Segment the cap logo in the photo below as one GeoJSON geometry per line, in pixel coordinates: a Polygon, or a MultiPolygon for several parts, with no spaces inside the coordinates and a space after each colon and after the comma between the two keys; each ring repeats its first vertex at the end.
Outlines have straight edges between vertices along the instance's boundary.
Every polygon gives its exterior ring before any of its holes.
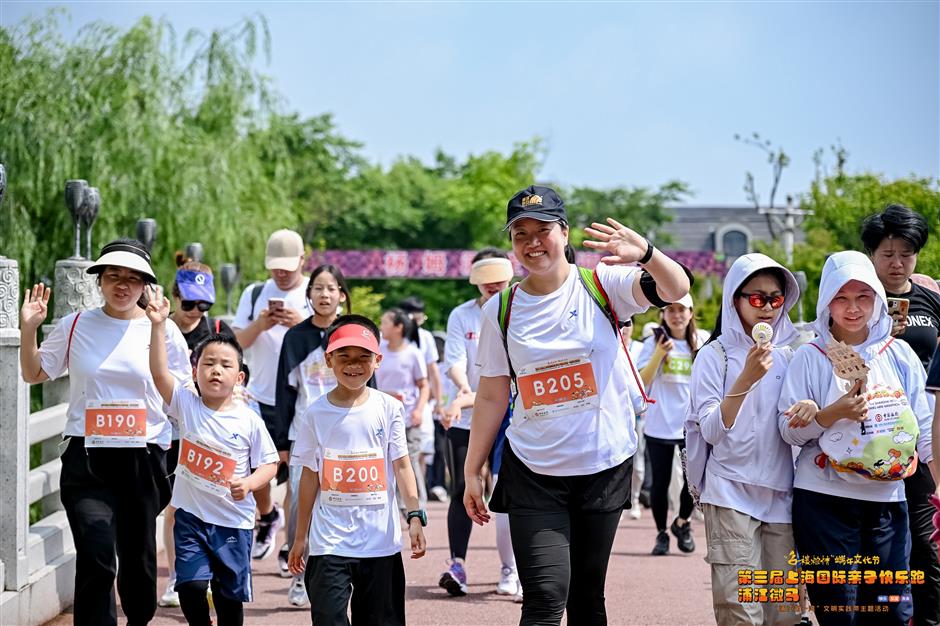
{"type": "Polygon", "coordinates": [[[201,274],[196,274],[195,278],[194,279],[196,284],[200,285],[204,285],[205,283],[205,275],[201,274]]]}
{"type": "Polygon", "coordinates": [[[535,205],[542,205],[543,201],[541,196],[537,195],[531,195],[522,198],[521,203],[522,207],[524,208],[535,205]]]}
{"type": "Polygon", "coordinates": [[[364,328],[361,334],[364,338],[369,339],[371,338],[371,334],[369,330],[364,328]]]}

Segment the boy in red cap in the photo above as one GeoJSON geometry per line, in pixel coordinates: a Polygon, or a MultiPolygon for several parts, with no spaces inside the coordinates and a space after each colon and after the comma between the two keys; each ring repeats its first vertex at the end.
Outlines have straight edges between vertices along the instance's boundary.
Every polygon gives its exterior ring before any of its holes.
{"type": "Polygon", "coordinates": [[[304,466],[298,496],[298,524],[289,558],[289,570],[296,575],[304,571],[313,624],[348,624],[347,612],[352,601],[352,624],[405,625],[405,588],[400,521],[395,498],[397,481],[406,504],[413,559],[425,554],[426,543],[422,528],[427,522],[426,512],[418,508],[417,484],[408,456],[402,402],[366,385],[381,362],[378,327],[369,319],[356,314],[339,317],[326,333],[326,362],[335,374],[337,386],[310,405],[299,419],[291,463],[304,466]]]}

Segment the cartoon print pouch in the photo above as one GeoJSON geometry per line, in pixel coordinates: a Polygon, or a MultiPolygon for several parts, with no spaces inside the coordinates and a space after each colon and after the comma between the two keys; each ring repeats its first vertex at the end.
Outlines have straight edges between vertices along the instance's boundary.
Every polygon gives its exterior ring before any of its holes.
{"type": "Polygon", "coordinates": [[[850,390],[858,379],[863,380],[862,391],[868,404],[868,412],[864,423],[842,418],[838,420],[819,437],[819,444],[832,466],[839,472],[854,472],[872,480],[891,481],[904,479],[915,471],[917,465],[915,447],[920,431],[914,414],[888,352],[889,340],[872,360],[866,363],[851,348],[835,341],[824,351],[814,344],[833,363],[834,374],[827,397],[827,405],[832,404],[850,390]]]}

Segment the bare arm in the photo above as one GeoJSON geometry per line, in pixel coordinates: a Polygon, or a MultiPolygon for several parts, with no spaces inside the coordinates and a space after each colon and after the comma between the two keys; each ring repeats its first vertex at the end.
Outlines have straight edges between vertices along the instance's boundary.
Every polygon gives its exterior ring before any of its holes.
{"type": "Polygon", "coordinates": [[[441,396],[441,379],[440,370],[436,362],[428,363],[428,378],[430,386],[429,389],[429,398],[439,404],[441,396]]]}
{"type": "Polygon", "coordinates": [[[302,573],[306,567],[307,551],[307,541],[312,514],[312,510],[319,490],[319,474],[308,467],[303,465],[298,491],[297,524],[289,557],[289,570],[295,575],[302,573]]]}
{"type": "Polygon", "coordinates": [[[246,328],[232,328],[236,338],[244,350],[252,345],[262,333],[277,324],[277,320],[266,307],[261,310],[256,318],[246,328]]]}
{"type": "Polygon", "coordinates": [[[48,314],[48,301],[52,291],[45,288],[44,284],[35,284],[31,291],[27,291],[21,311],[20,334],[20,348],[19,352],[22,378],[27,383],[34,384],[43,382],[49,379],[48,375],[43,371],[37,341],[37,331],[48,314]]]}
{"type": "MultiPolygon", "coordinates": [[[[418,510],[420,506],[416,479],[408,454],[392,462],[400,492],[407,511],[413,511],[418,510]]],[[[412,553],[411,558],[416,559],[422,557],[426,552],[426,541],[420,521],[416,518],[411,518],[409,522],[409,534],[411,542],[412,553]]]]}
{"type": "Polygon", "coordinates": [[[640,376],[647,390],[649,389],[653,382],[663,360],[668,352],[661,348],[661,344],[657,343],[649,362],[640,370],[640,376]]]}
{"type": "Polygon", "coordinates": [[[474,522],[481,525],[489,521],[489,516],[483,497],[482,469],[491,449],[508,406],[510,391],[510,376],[499,376],[497,377],[481,377],[475,400],[468,449],[465,464],[465,487],[464,504],[468,514],[474,522]]]}
{"type": "MultiPolygon", "coordinates": [[[[659,296],[666,302],[673,302],[678,300],[689,292],[690,286],[688,277],[679,264],[668,257],[658,249],[654,248],[653,254],[649,262],[643,266],[656,282],[656,290],[659,296]]],[[[635,280],[632,290],[634,299],[639,303],[648,300],[642,291],[640,280],[635,280]]]]}
{"type": "Polygon", "coordinates": [[[230,482],[230,490],[235,501],[244,499],[247,494],[258,489],[271,481],[275,477],[277,470],[277,463],[268,463],[258,467],[247,477],[230,482]]]}
{"type": "Polygon", "coordinates": [[[465,393],[471,389],[466,373],[465,368],[462,363],[460,364],[456,364],[447,371],[447,375],[458,389],[458,393],[462,392],[465,393]]]}
{"type": "Polygon", "coordinates": [[[152,287],[148,285],[144,288],[149,291],[150,301],[146,310],[147,315],[151,322],[151,336],[149,356],[151,375],[159,393],[167,405],[171,403],[175,384],[175,380],[169,371],[166,344],[166,320],[169,314],[169,301],[164,297],[161,286],[152,287]]]}

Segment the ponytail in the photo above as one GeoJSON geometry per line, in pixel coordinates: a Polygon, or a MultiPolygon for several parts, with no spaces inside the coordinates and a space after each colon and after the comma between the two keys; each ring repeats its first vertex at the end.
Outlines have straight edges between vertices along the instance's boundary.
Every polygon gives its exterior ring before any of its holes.
{"type": "Polygon", "coordinates": [[[574,247],[569,243],[565,243],[564,253],[566,261],[570,264],[576,264],[576,253],[574,247]]]}

